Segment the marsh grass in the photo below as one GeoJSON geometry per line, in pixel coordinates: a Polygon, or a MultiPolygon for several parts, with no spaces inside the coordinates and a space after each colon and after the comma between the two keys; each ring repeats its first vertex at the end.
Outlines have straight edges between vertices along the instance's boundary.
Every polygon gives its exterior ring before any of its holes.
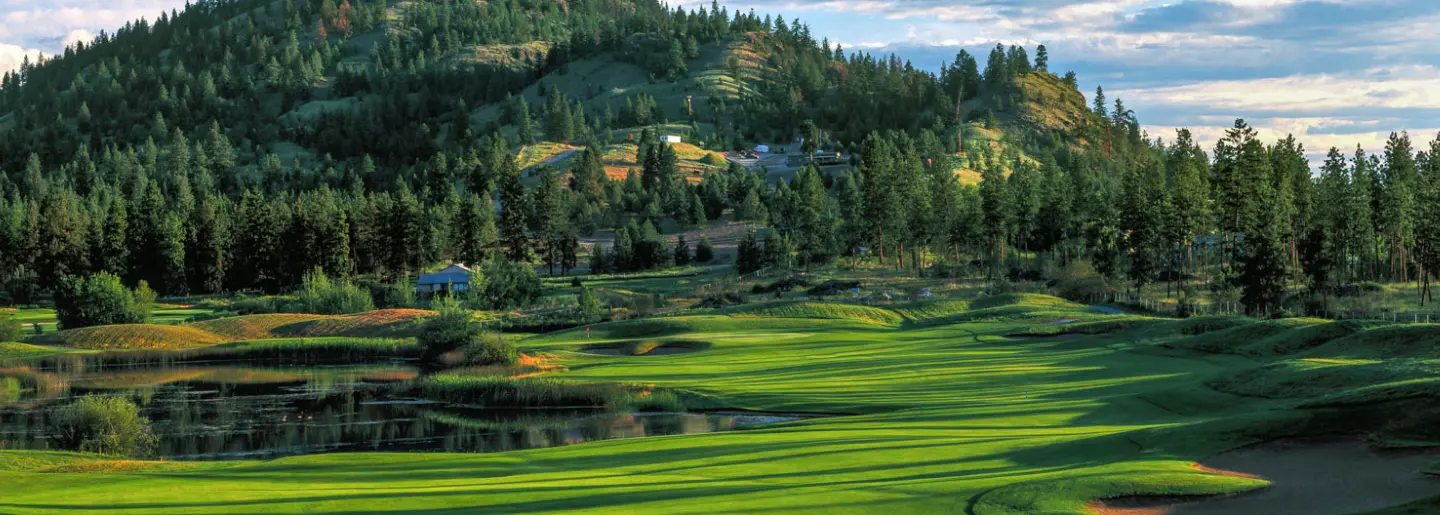
{"type": "Polygon", "coordinates": [[[599,408],[617,410],[637,410],[682,411],[686,408],[680,396],[669,392],[657,392],[653,387],[613,383],[586,382],[539,376],[525,377],[510,377],[498,375],[478,375],[461,372],[447,372],[427,377],[420,385],[420,394],[428,399],[493,408],[599,408]]]}
{"type": "Polygon", "coordinates": [[[315,338],[283,338],[245,341],[223,344],[185,353],[186,357],[268,359],[285,359],[337,361],[359,361],[393,357],[412,357],[420,355],[421,347],[413,340],[405,339],[383,338],[319,337],[315,338]]]}

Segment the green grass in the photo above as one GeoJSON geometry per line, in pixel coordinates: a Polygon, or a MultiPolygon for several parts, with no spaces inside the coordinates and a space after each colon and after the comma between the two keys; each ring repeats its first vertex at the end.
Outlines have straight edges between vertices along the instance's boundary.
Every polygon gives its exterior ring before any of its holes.
{"type": "MultiPolygon", "coordinates": [[[[1074,319],[1101,327],[1107,320],[1087,308],[1042,296],[1019,295],[978,301],[898,305],[861,316],[841,312],[864,306],[788,303],[759,308],[787,316],[706,314],[595,324],[588,339],[583,329],[534,336],[519,342],[523,351],[547,353],[562,370],[537,378],[509,378],[464,371],[433,376],[422,386],[427,396],[466,404],[607,406],[626,391],[676,392],[677,400],[703,399],[708,407],[838,414],[743,431],[596,442],[573,446],[494,454],[359,453],[308,456],[261,462],[196,463],[181,471],[121,471],[103,474],[0,472],[7,489],[0,511],[17,513],[351,513],[385,511],[517,513],[862,513],[1085,514],[1087,501],[1125,495],[1226,494],[1258,488],[1263,481],[1205,473],[1190,467],[1195,460],[1263,439],[1312,433],[1361,432],[1410,440],[1433,439],[1436,392],[1426,378],[1435,377],[1426,329],[1354,327],[1350,335],[1315,334],[1313,321],[1228,325],[1252,330],[1271,354],[1237,355],[1226,350],[1243,347],[1181,343],[1227,330],[1189,331],[1185,322],[1114,316],[1118,331],[1081,338],[1006,338],[1052,320],[1074,319]],[[710,342],[705,351],[654,358],[585,355],[570,351],[641,338],[710,342]],[[1366,340],[1383,343],[1376,351],[1362,351],[1366,340]]],[[[34,453],[0,452],[0,470],[11,470],[34,453]]]]}
{"type": "Polygon", "coordinates": [[[0,360],[27,359],[41,357],[70,352],[75,352],[67,349],[61,349],[16,342],[0,342],[0,360]]]}

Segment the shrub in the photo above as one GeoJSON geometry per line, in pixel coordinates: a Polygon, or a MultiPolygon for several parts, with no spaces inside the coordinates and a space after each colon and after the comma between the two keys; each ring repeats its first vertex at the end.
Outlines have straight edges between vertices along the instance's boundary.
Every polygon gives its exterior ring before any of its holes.
{"type": "Polygon", "coordinates": [[[581,291],[578,297],[579,310],[584,321],[588,323],[600,319],[602,315],[602,307],[594,291],[587,287],[582,287],[581,291]]]}
{"type": "Polygon", "coordinates": [[[84,278],[69,276],[62,278],[55,292],[57,318],[60,328],[69,329],[99,325],[128,324],[144,323],[148,320],[156,293],[142,280],[134,290],[126,289],[118,277],[104,272],[84,278]]]}
{"type": "Polygon", "coordinates": [[[484,268],[484,284],[479,301],[485,308],[498,310],[527,306],[540,297],[542,289],[541,280],[532,267],[525,264],[506,261],[493,261],[484,268]]]}
{"type": "Polygon", "coordinates": [[[89,395],[67,405],[55,409],[51,416],[51,428],[56,440],[72,449],[115,456],[134,457],[147,457],[153,453],[157,441],[151,430],[149,420],[142,416],[137,405],[128,398],[109,396],[89,395]]]}
{"type": "Polygon", "coordinates": [[[318,268],[304,275],[302,288],[296,296],[302,310],[308,313],[319,314],[350,314],[374,310],[374,304],[368,291],[346,280],[332,281],[318,268]]]}
{"type": "Polygon", "coordinates": [[[382,309],[403,308],[413,308],[417,304],[413,288],[406,284],[393,284],[378,282],[371,282],[366,285],[375,306],[382,309]]]}
{"type": "Polygon", "coordinates": [[[714,260],[714,252],[711,243],[708,239],[708,237],[702,235],[702,236],[696,247],[694,258],[695,263],[708,263],[714,260]]]}
{"type": "Polygon", "coordinates": [[[1046,277],[1052,284],[1057,295],[1063,298],[1076,301],[1086,301],[1092,298],[1108,294],[1112,291],[1106,279],[1098,273],[1088,261],[1076,260],[1064,266],[1053,266],[1046,270],[1046,277]]]}
{"type": "Polygon", "coordinates": [[[0,311],[0,342],[4,342],[19,341],[21,334],[21,327],[13,311],[0,311]]]}
{"type": "Polygon", "coordinates": [[[495,332],[480,332],[472,341],[461,348],[464,362],[469,365],[506,365],[513,364],[518,361],[519,355],[518,350],[506,340],[502,334],[495,332]]]}
{"type": "Polygon", "coordinates": [[[467,360],[475,364],[511,364],[519,357],[514,347],[502,338],[493,338],[485,337],[484,330],[473,318],[473,313],[453,298],[446,298],[441,300],[434,306],[436,314],[425,319],[417,339],[424,350],[425,357],[433,358],[457,350],[463,349],[467,360]]]}

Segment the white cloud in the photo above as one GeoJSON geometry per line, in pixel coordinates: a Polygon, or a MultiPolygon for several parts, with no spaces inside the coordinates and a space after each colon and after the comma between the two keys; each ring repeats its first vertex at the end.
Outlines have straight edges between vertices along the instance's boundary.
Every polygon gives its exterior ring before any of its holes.
{"type": "Polygon", "coordinates": [[[96,35],[88,30],[82,29],[72,30],[61,39],[61,47],[70,47],[79,42],[82,42],[88,44],[93,41],[96,35]]]}
{"type": "Polygon", "coordinates": [[[36,61],[41,55],[40,50],[22,48],[22,46],[0,43],[0,74],[18,69],[25,58],[29,58],[32,63],[36,61]]]}

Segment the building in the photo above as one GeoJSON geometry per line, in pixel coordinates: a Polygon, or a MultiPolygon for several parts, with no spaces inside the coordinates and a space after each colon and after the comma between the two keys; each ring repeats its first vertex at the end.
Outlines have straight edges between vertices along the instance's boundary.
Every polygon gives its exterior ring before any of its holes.
{"type": "Polygon", "coordinates": [[[452,264],[439,271],[421,275],[417,283],[416,292],[421,294],[450,293],[468,290],[472,270],[461,264],[452,264]]]}
{"type": "Polygon", "coordinates": [[[675,135],[660,135],[660,141],[667,143],[681,143],[682,141],[681,136],[675,135]]]}

